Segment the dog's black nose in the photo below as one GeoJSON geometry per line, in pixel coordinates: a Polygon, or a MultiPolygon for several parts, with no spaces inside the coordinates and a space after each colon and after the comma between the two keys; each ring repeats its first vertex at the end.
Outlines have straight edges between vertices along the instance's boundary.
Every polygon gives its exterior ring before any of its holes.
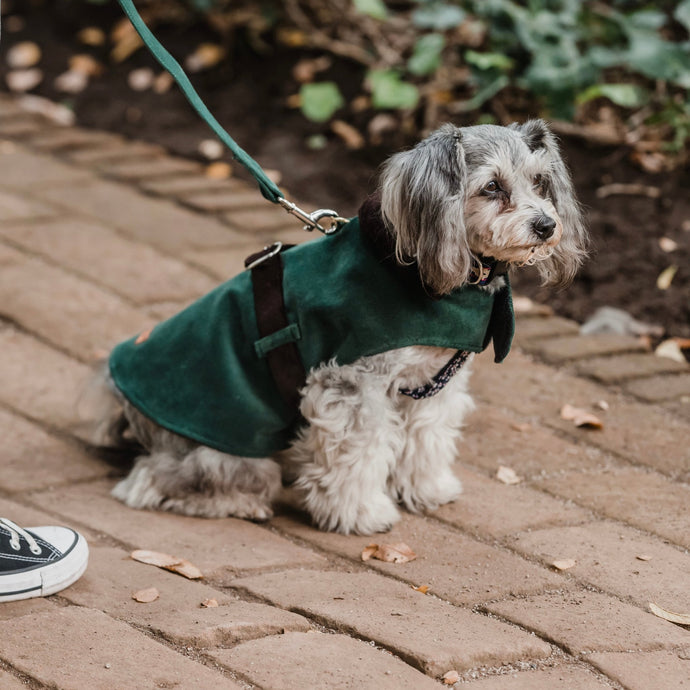
{"type": "Polygon", "coordinates": [[[534,219],[532,222],[532,228],[535,234],[542,240],[546,240],[552,236],[556,227],[556,221],[552,218],[543,214],[534,219]]]}

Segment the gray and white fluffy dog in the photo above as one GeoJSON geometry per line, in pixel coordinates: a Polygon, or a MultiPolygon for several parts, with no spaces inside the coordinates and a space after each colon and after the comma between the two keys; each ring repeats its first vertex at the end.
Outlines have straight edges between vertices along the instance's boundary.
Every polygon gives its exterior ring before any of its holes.
{"type": "MultiPolygon", "coordinates": [[[[419,400],[397,393],[401,387],[417,387],[429,381],[455,353],[452,349],[412,346],[362,358],[344,367],[330,361],[309,372],[299,408],[305,423],[289,449],[269,458],[240,458],[193,442],[156,425],[120,396],[104,371],[102,382],[110,403],[102,416],[98,441],[107,444],[133,438],[146,449],[127,477],[117,484],[112,494],[133,508],[166,510],[193,516],[268,519],[284,478],[289,478],[303,506],[320,529],[364,535],[387,530],[399,519],[398,505],[418,514],[455,500],[463,489],[453,470],[464,420],[474,406],[468,391],[469,366],[465,366],[437,396],[419,400]]],[[[442,296],[467,283],[478,255],[489,256],[513,266],[535,264],[546,285],[567,285],[585,256],[586,232],[569,173],[561,157],[556,139],[542,120],[533,120],[522,125],[458,127],[445,125],[410,150],[393,155],[383,166],[380,184],[382,214],[400,264],[415,263],[425,284],[442,296]]],[[[504,285],[501,277],[483,288],[494,291],[504,285]]]]}

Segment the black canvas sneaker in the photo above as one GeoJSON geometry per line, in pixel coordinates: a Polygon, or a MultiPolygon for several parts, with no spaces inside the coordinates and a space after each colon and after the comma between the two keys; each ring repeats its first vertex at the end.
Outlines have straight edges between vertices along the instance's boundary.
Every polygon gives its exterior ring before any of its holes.
{"type": "Polygon", "coordinates": [[[45,596],[58,592],[76,581],[85,571],[88,560],[88,546],[84,537],[70,528],[55,526],[46,526],[31,528],[22,528],[6,518],[0,518],[0,602],[45,596]]]}

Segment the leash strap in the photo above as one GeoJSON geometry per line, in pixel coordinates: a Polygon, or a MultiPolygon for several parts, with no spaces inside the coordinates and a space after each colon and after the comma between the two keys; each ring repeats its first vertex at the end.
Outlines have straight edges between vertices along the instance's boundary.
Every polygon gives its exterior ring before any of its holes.
{"type": "Polygon", "coordinates": [[[399,392],[416,400],[428,398],[438,394],[447,384],[454,375],[460,370],[467,360],[471,353],[467,351],[458,351],[436,375],[432,378],[432,382],[413,389],[407,388],[400,388],[399,392]]]}
{"type": "Polygon", "coordinates": [[[119,4],[150,51],[163,68],[168,71],[177,83],[185,96],[195,110],[221,140],[231,151],[235,159],[249,171],[258,183],[261,193],[265,198],[274,203],[278,203],[285,197],[275,183],[271,181],[263,170],[232,138],[211,113],[194,88],[181,66],[156,38],[147,26],[136,9],[132,0],[118,0],[119,4]]]}
{"type": "Polygon", "coordinates": [[[288,341],[266,350],[264,354],[273,379],[283,400],[290,411],[298,412],[300,401],[299,391],[305,385],[306,373],[297,346],[289,332],[291,328],[286,312],[283,289],[283,267],[280,252],[291,245],[276,244],[248,257],[245,261],[245,265],[251,272],[256,318],[260,339],[267,339],[270,335],[280,344],[280,331],[286,334],[288,341]]]}

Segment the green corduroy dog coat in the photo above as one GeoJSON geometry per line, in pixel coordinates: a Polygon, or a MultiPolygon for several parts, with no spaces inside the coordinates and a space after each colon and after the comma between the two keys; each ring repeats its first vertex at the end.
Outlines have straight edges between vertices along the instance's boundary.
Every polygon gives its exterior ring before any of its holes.
{"type": "Polygon", "coordinates": [[[382,257],[368,235],[366,223],[354,218],[336,233],[283,251],[284,297],[289,326],[261,339],[257,327],[250,270],[237,275],[149,332],[119,344],[110,355],[110,371],[115,383],[131,404],[162,427],[223,452],[246,457],[266,457],[288,447],[294,437],[299,415],[285,404],[278,393],[264,356],[270,349],[294,340],[306,372],[326,362],[348,365],[361,357],[413,345],[437,346],[480,353],[494,339],[495,360],[501,362],[509,352],[513,334],[514,320],[509,286],[493,292],[468,284],[439,299],[428,294],[414,267],[398,267],[390,257],[382,257]]]}

